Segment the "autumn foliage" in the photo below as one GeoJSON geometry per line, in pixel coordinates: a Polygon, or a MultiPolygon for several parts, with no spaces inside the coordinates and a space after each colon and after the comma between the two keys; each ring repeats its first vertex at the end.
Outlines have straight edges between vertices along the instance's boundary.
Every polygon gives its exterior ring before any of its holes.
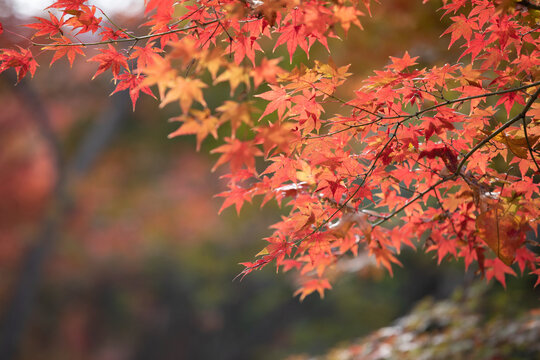
{"type": "Polygon", "coordinates": [[[66,56],[70,64],[86,60],[97,64],[95,76],[111,76],[118,91],[129,91],[134,108],[141,92],[158,97],[161,108],[177,104],[180,114],[170,120],[180,124],[170,136],[195,135],[198,150],[206,137],[223,138],[223,143],[210,151],[219,156],[213,170],[226,166],[227,190],[217,195],[223,199],[222,210],[232,206],[239,212],[244,204],[259,196],[263,205],[273,199],[282,205],[285,213],[254,259],[244,263],[240,277],[271,264],[281,271],[297,270],[304,282],[298,293],[300,298],[329,289],[333,265],[344,257],[367,253],[392,274],[392,266],[400,264],[399,253],[406,246],[435,253],[437,259],[462,258],[466,268],[473,266],[488,280],[494,278],[505,286],[505,275],[532,274],[540,280],[538,241],[540,155],[539,52],[539,6],[535,1],[489,0],[444,0],[440,14],[451,24],[441,37],[453,48],[459,48],[461,54],[455,64],[439,64],[430,68],[418,68],[418,57],[406,52],[402,57],[391,57],[387,66],[367,77],[353,93],[337,95],[350,75],[348,64],[336,64],[332,61],[310,60],[294,66],[303,52],[309,57],[311,47],[318,42],[332,54],[328,38],[342,38],[344,42],[351,27],[362,28],[361,17],[371,15],[370,6],[378,6],[369,0],[201,0],[197,1],[145,0],[145,23],[139,29],[127,29],[84,0],[60,0],[49,6],[47,15],[26,26],[36,31],[27,46],[0,50],[0,72],[13,68],[19,80],[36,72],[40,53],[52,52],[51,64],[66,56]],[[217,106],[208,107],[205,89],[221,83],[228,83],[229,98],[217,106]],[[286,58],[273,55],[274,49],[286,48],[286,58]]]}

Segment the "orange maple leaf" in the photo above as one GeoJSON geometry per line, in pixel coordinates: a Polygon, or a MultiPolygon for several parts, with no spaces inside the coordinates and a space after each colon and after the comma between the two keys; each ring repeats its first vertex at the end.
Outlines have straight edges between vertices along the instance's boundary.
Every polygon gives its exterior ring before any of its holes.
{"type": "Polygon", "coordinates": [[[314,279],[308,281],[302,285],[302,287],[295,292],[293,296],[300,294],[300,301],[304,301],[305,297],[316,291],[318,292],[321,298],[324,298],[324,290],[333,288],[327,279],[314,279]]]}
{"type": "Polygon", "coordinates": [[[178,99],[181,108],[184,113],[187,113],[191,106],[194,100],[206,107],[207,105],[203,97],[202,89],[207,87],[207,85],[199,79],[186,78],[178,76],[172,86],[161,101],[160,107],[162,108],[169,103],[178,99]]]}
{"type": "Polygon", "coordinates": [[[199,151],[202,141],[210,134],[215,138],[217,138],[217,130],[221,122],[216,117],[212,116],[209,109],[199,110],[191,109],[188,115],[183,115],[171,118],[169,121],[179,121],[184,123],[177,130],[169,134],[167,138],[172,138],[180,135],[191,134],[195,134],[197,142],[197,151],[199,151]]]}

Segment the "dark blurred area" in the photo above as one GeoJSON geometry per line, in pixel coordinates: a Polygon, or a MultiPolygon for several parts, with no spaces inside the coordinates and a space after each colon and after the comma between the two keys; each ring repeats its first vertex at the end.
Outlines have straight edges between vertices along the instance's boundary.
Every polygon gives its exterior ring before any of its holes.
{"type": "MultiPolygon", "coordinates": [[[[444,300],[459,286],[469,286],[474,276],[454,262],[438,267],[430,255],[405,251],[400,258],[405,266],[396,269],[393,279],[378,269],[360,270],[351,258],[335,271],[341,274],[324,300],[312,295],[301,303],[292,295],[297,285],[293,275],[274,273],[271,268],[251,274],[242,281],[232,281],[242,268],[237,263],[250,260],[265,244],[260,240],[269,234],[268,226],[279,219],[280,210],[276,204],[246,206],[238,217],[232,208],[217,216],[220,200],[213,197],[222,190],[218,173],[209,172],[215,159],[207,154],[216,144],[207,140],[197,154],[193,137],[166,139],[176,126],[167,122],[179,109],[159,110],[155,99],[142,96],[134,113],[127,94],[108,96],[114,88],[105,76],[90,81],[96,67],[80,58],[71,69],[64,59],[48,69],[48,54],[42,53],[37,75],[18,84],[13,73],[0,74],[0,359],[94,359],[98,360],[195,359],[278,359],[297,353],[318,354],[343,341],[368,334],[407,313],[416,302],[428,295],[444,300]]],[[[364,20],[365,32],[351,31],[347,42],[338,43],[332,58],[340,65],[355,59],[351,69],[360,75],[384,65],[389,55],[398,56],[408,49],[427,63],[447,62],[445,41],[436,45],[445,25],[440,23],[433,7],[394,0],[375,8],[373,18],[364,20]]],[[[509,279],[506,293],[497,285],[490,292],[492,313],[515,315],[537,305],[538,291],[534,291],[532,280],[527,278],[509,279]]],[[[29,21],[15,16],[8,1],[0,1],[0,19],[5,31],[0,36],[0,47],[27,46],[29,30],[19,25],[29,21]]],[[[225,95],[218,88],[205,92],[210,109],[225,95]]],[[[119,23],[134,29],[143,21],[139,18],[123,18],[117,15],[119,23]]],[[[328,58],[319,48],[319,57],[328,58]]]]}

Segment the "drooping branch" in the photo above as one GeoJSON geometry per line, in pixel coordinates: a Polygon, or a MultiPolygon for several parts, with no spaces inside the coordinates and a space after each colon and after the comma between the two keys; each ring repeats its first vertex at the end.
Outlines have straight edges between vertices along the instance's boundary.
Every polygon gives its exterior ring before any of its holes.
{"type": "Polygon", "coordinates": [[[440,185],[456,178],[461,175],[461,170],[464,166],[467,160],[478,150],[488,143],[492,139],[516,122],[526,117],[526,114],[534,102],[540,94],[540,86],[530,98],[520,113],[506,122],[500,127],[473,147],[469,152],[465,154],[460,162],[457,166],[456,171],[452,174],[439,180],[428,188],[409,200],[403,205],[386,216],[381,220],[373,224],[373,226],[378,226],[389,220],[396,215],[436,188],[440,185]]]}
{"type": "Polygon", "coordinates": [[[305,136],[306,140],[326,137],[341,133],[355,128],[359,128],[378,123],[382,120],[403,119],[406,121],[411,119],[416,118],[425,113],[439,108],[457,103],[461,103],[476,99],[506,94],[528,89],[534,87],[540,86],[540,81],[529,84],[509,89],[508,89],[470,96],[463,97],[452,100],[447,100],[417,111],[416,113],[390,116],[378,113],[374,113],[366,109],[346,101],[332,94],[327,93],[318,89],[317,90],[325,95],[334,99],[345,105],[349,106],[353,108],[367,113],[376,117],[374,120],[359,124],[348,125],[344,128],[331,133],[313,136],[305,136]]]}

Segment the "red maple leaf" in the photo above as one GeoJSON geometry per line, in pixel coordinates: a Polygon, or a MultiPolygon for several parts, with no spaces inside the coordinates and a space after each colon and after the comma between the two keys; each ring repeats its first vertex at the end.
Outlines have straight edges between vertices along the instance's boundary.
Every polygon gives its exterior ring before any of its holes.
{"type": "Polygon", "coordinates": [[[417,60],[419,56],[411,58],[408,52],[405,52],[404,56],[401,58],[394,57],[390,57],[391,61],[392,59],[392,64],[387,66],[387,68],[391,70],[395,70],[396,72],[400,72],[409,67],[418,64],[415,60],[417,60]]]}
{"type": "Polygon", "coordinates": [[[281,34],[274,46],[274,51],[280,44],[286,44],[287,49],[290,56],[290,61],[292,64],[292,58],[295,51],[298,46],[303,49],[309,57],[309,47],[310,47],[305,29],[305,25],[301,24],[297,25],[289,24],[280,29],[281,34]]]}
{"type": "Polygon", "coordinates": [[[239,214],[242,207],[245,201],[251,202],[252,197],[253,195],[250,189],[246,189],[231,183],[230,190],[217,194],[216,196],[225,198],[224,202],[219,210],[219,214],[220,213],[229,206],[234,205],[238,214],[239,214]]]}
{"type": "Polygon", "coordinates": [[[318,292],[321,298],[324,298],[324,289],[331,289],[332,287],[327,279],[312,279],[303,284],[302,287],[295,292],[294,295],[295,296],[300,294],[300,301],[304,300],[306,296],[316,291],[318,292]]]}
{"type": "Polygon", "coordinates": [[[95,17],[96,7],[94,6],[88,7],[90,6],[81,5],[78,11],[71,11],[67,13],[76,15],[66,21],[66,24],[72,25],[74,29],[80,29],[77,35],[82,33],[89,32],[95,33],[99,29],[99,25],[102,19],[101,17],[95,17]]]}
{"type": "Polygon", "coordinates": [[[509,266],[503,263],[498,257],[494,259],[486,259],[484,263],[485,263],[486,272],[485,273],[486,278],[489,282],[493,277],[502,284],[505,289],[506,287],[505,274],[516,275],[515,271],[509,266]]]}
{"type": "Polygon", "coordinates": [[[94,61],[99,63],[98,69],[92,79],[93,79],[105,71],[110,68],[112,72],[114,77],[117,78],[122,68],[128,69],[128,65],[126,56],[118,52],[112,45],[108,44],[108,49],[98,49],[102,53],[95,56],[87,61],[94,61]]]}
{"type": "Polygon", "coordinates": [[[17,83],[30,71],[31,75],[33,76],[36,70],[38,65],[33,56],[30,50],[19,47],[19,51],[12,49],[7,49],[3,50],[0,54],[0,73],[10,68],[14,68],[17,74],[17,83]]]}
{"type": "Polygon", "coordinates": [[[261,116],[260,119],[276,110],[277,110],[279,119],[283,117],[285,110],[291,106],[291,97],[283,87],[273,85],[269,85],[272,90],[255,96],[271,101],[270,102],[261,116]]]}
{"type": "Polygon", "coordinates": [[[33,36],[35,37],[42,36],[47,36],[51,37],[59,34],[63,35],[61,28],[65,23],[63,16],[59,19],[54,15],[50,11],[49,14],[50,20],[38,17],[34,17],[40,22],[24,25],[24,26],[38,30],[33,36]]]}
{"type": "Polygon", "coordinates": [[[124,72],[115,79],[119,80],[119,81],[115,89],[111,94],[124,90],[129,89],[129,94],[132,102],[133,110],[134,112],[135,108],[136,102],[139,96],[139,92],[141,91],[155,98],[156,98],[148,86],[142,86],[141,84],[145,78],[141,75],[136,75],[128,72],[124,72]]]}
{"type": "Polygon", "coordinates": [[[225,163],[230,163],[231,171],[234,173],[240,170],[244,167],[251,171],[255,172],[255,157],[263,155],[262,151],[255,145],[254,141],[244,141],[234,138],[225,138],[227,143],[218,147],[211,151],[211,153],[223,153],[212,169],[213,171],[225,163]]]}
{"type": "Polygon", "coordinates": [[[54,3],[47,8],[55,8],[69,10],[77,10],[88,0],[59,0],[54,3]]]}
{"type": "Polygon", "coordinates": [[[66,55],[71,67],[73,63],[77,54],[85,55],[83,51],[81,46],[77,46],[71,45],[72,41],[68,38],[64,36],[60,36],[62,37],[55,39],[55,44],[61,45],[62,44],[67,46],[55,46],[45,47],[44,49],[56,51],[51,61],[50,66],[59,59],[66,55]]]}

